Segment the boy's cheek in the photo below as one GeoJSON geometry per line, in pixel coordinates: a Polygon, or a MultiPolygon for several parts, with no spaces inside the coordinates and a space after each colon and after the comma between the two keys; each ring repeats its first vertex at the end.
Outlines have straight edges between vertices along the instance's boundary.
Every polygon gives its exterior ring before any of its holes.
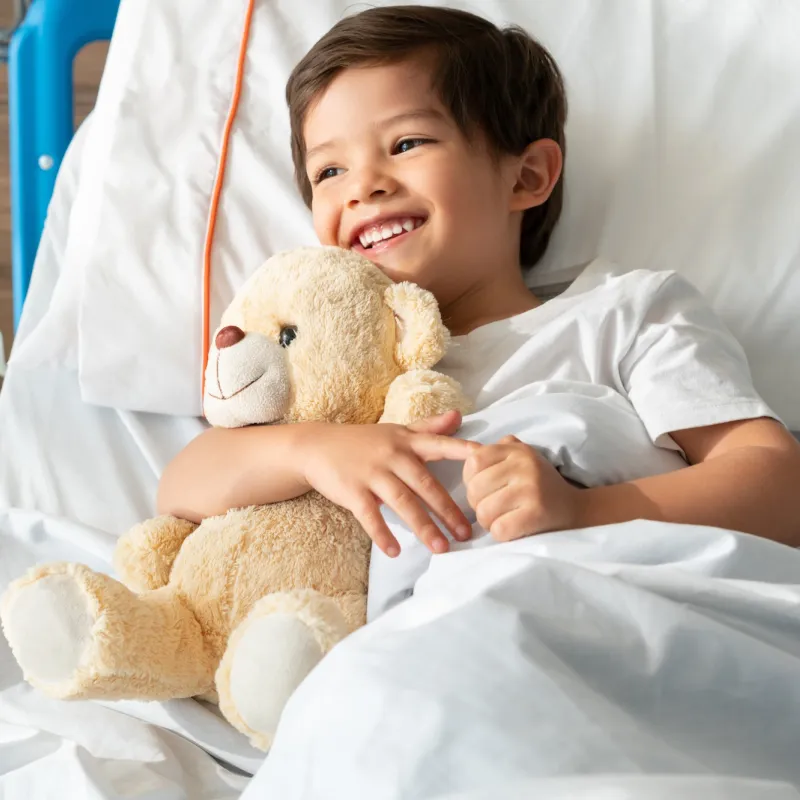
{"type": "Polygon", "coordinates": [[[338,238],[339,234],[339,225],[338,218],[331,213],[325,210],[323,202],[318,202],[315,208],[312,204],[312,216],[315,233],[321,245],[337,246],[339,242],[338,238]]]}

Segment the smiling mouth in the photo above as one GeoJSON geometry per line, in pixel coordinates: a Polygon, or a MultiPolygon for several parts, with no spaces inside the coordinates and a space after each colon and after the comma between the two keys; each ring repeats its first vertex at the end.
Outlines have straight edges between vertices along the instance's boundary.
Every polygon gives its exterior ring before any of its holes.
{"type": "Polygon", "coordinates": [[[368,225],[357,231],[351,244],[351,248],[363,252],[379,249],[384,249],[387,245],[405,238],[423,225],[427,220],[422,217],[412,216],[408,217],[400,217],[384,220],[375,224],[368,225]]]}

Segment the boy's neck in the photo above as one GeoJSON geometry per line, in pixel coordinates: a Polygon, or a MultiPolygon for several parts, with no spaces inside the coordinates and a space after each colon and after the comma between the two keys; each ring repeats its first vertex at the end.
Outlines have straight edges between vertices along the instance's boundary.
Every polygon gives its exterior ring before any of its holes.
{"type": "Polygon", "coordinates": [[[517,270],[511,273],[488,276],[482,281],[473,285],[449,302],[443,305],[441,309],[443,321],[454,336],[467,334],[481,326],[517,315],[537,307],[541,303],[525,284],[522,274],[517,270]]]}

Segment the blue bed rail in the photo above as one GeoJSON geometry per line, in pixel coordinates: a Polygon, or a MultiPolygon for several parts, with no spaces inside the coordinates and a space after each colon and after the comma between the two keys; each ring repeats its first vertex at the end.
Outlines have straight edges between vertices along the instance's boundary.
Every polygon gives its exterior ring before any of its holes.
{"type": "Polygon", "coordinates": [[[110,39],[121,0],[32,0],[22,20],[11,37],[8,50],[9,119],[12,241],[12,281],[14,324],[16,330],[30,281],[35,257],[58,170],[74,132],[73,111],[73,62],[80,49],[90,42],[110,39]]]}

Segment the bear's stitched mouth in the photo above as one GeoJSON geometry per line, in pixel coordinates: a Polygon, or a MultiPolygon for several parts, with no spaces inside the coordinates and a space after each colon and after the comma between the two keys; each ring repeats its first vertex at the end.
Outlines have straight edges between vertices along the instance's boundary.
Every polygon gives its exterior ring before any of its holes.
{"type": "Polygon", "coordinates": [[[252,386],[267,373],[263,372],[252,379],[252,380],[229,395],[225,396],[223,392],[220,377],[220,358],[218,354],[216,361],[215,375],[216,377],[216,384],[220,391],[220,396],[213,394],[210,389],[207,392],[208,396],[214,399],[222,401],[228,400],[237,396],[252,386]]]}
{"type": "MultiPolygon", "coordinates": [[[[210,390],[207,392],[209,397],[218,400],[223,401],[231,399],[237,396],[250,387],[263,377],[263,373],[248,383],[231,394],[226,396],[220,396],[213,394],[210,390]]],[[[219,378],[216,383],[219,387],[219,378]]]]}

